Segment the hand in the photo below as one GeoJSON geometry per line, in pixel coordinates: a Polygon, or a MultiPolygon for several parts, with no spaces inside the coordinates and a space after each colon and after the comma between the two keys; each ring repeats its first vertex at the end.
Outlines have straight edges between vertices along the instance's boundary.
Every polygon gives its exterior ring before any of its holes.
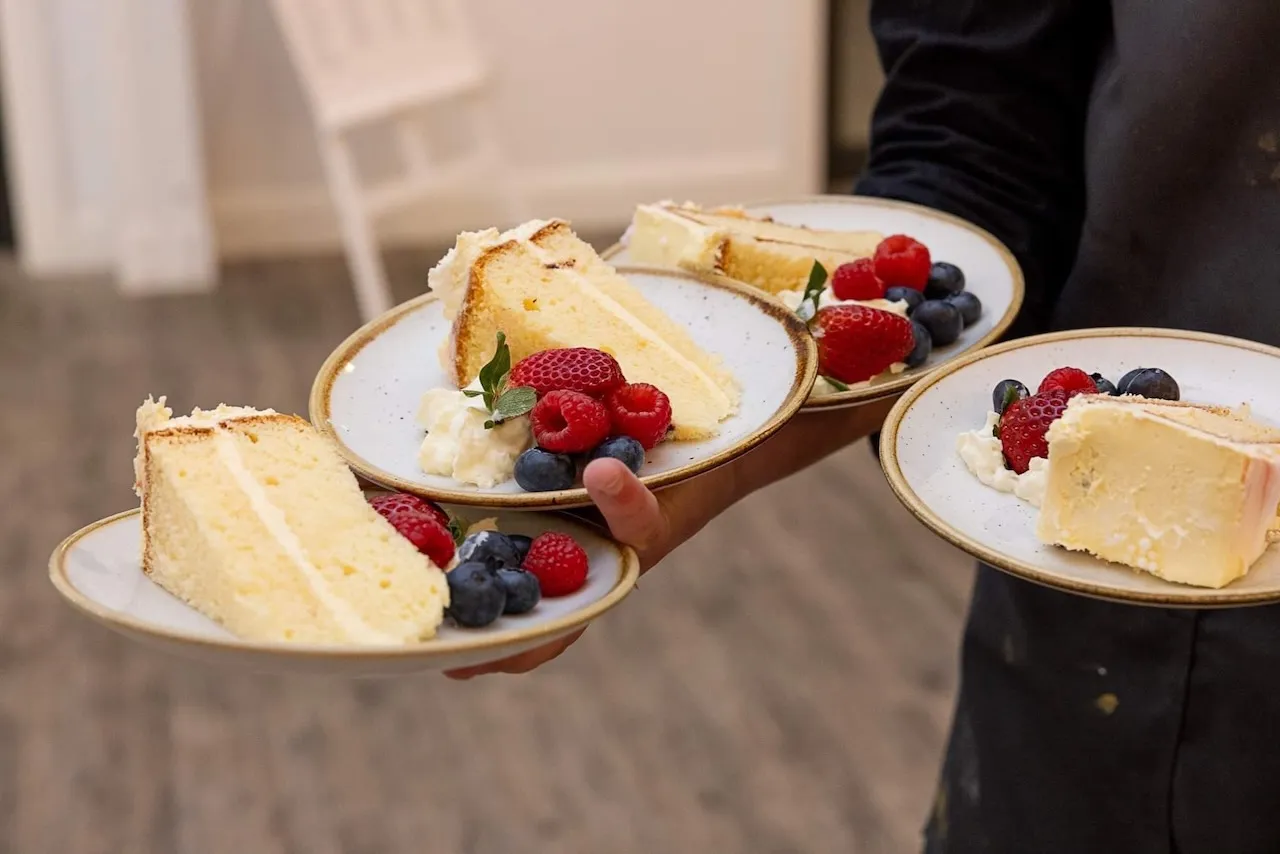
{"type": "MultiPolygon", "coordinates": [[[[609,459],[595,460],[584,470],[584,484],[599,514],[615,539],[633,547],[639,555],[642,574],[701,529],[711,520],[750,493],[809,466],[833,452],[877,430],[897,398],[848,409],[798,415],[763,445],[739,459],[703,475],[653,494],[620,462],[609,459]]],[[[585,628],[557,641],[504,660],[446,673],[449,677],[462,679],[493,672],[524,673],[560,655],[581,636],[585,628]]]]}

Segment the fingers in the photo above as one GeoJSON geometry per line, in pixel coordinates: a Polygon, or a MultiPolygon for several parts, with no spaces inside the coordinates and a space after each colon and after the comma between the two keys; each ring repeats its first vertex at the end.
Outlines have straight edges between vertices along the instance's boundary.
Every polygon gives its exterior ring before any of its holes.
{"type": "Polygon", "coordinates": [[[445,675],[451,679],[466,680],[476,676],[497,673],[519,674],[528,672],[552,660],[560,655],[580,637],[585,630],[585,626],[565,637],[548,644],[506,659],[472,667],[446,671],[445,675]]]}
{"type": "Polygon", "coordinates": [[[662,548],[669,539],[670,531],[668,519],[656,496],[619,460],[605,458],[593,461],[584,470],[583,483],[596,507],[606,522],[614,538],[631,546],[641,553],[662,548]]]}

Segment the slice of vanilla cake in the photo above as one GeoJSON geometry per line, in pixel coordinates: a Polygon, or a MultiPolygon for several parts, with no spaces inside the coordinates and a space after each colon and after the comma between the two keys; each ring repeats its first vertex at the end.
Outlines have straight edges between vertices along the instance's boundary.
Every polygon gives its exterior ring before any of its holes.
{"type": "Polygon", "coordinates": [[[334,446],[303,419],[269,410],[222,406],[175,419],[163,399],[146,401],[137,412],[135,488],[142,502],[144,572],[158,584],[245,640],[331,644],[399,645],[431,637],[442,620],[449,594],[444,574],[370,506],[334,446]]]}
{"type": "Polygon", "coordinates": [[[752,217],[740,208],[703,209],[691,203],[663,202],[638,206],[625,238],[629,257],[637,263],[716,273],[746,282],[771,293],[803,289],[815,260],[831,271],[845,263],[873,255],[884,235],[873,231],[830,231],[780,224],[767,217],[752,217]]]}
{"type": "Polygon", "coordinates": [[[1280,513],[1280,431],[1249,418],[1247,411],[1139,398],[1088,395],[1076,397],[1048,431],[1049,453],[1044,497],[1037,524],[1037,536],[1044,541],[1149,572],[1166,580],[1217,589],[1244,575],[1266,549],[1280,513]]]}
{"type": "Polygon", "coordinates": [[[717,434],[720,423],[737,411],[741,391],[735,379],[718,358],[697,345],[689,334],[608,264],[562,220],[535,221],[500,235],[495,231],[465,234],[428,277],[453,325],[450,340],[441,353],[442,363],[460,389],[471,383],[494,354],[499,330],[505,335],[513,363],[542,350],[570,347],[597,348],[615,357],[629,382],[653,384],[666,393],[671,403],[675,439],[699,439],[717,434]]]}

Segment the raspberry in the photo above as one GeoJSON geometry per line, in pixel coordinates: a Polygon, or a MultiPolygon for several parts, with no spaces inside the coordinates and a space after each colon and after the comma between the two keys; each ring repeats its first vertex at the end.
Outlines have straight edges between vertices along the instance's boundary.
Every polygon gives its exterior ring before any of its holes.
{"type": "Polygon", "coordinates": [[[625,380],[620,366],[612,356],[599,350],[588,348],[566,348],[541,351],[524,358],[511,369],[508,381],[510,387],[526,386],[534,388],[539,397],[556,390],[568,390],[580,392],[597,398],[624,384],[625,380]]]}
{"type": "Polygon", "coordinates": [[[886,238],[877,246],[874,256],[874,271],[887,287],[901,286],[923,291],[928,281],[932,264],[929,250],[924,245],[910,237],[903,235],[894,235],[886,238]]]}
{"type": "Polygon", "coordinates": [[[535,537],[521,567],[537,578],[544,597],[566,596],[579,590],[585,583],[588,575],[589,565],[587,554],[571,536],[557,532],[547,532],[535,537]]]}
{"type": "Polygon", "coordinates": [[[1047,430],[1064,412],[1070,399],[1081,392],[1055,388],[1021,400],[1016,400],[1007,408],[998,425],[998,434],[1006,461],[1010,469],[1019,474],[1026,473],[1032,458],[1048,456],[1047,430]]]}
{"type": "Polygon", "coordinates": [[[431,511],[417,511],[405,508],[387,518],[391,525],[439,568],[447,567],[454,557],[455,547],[453,536],[446,524],[441,524],[431,511]]]}
{"type": "Polygon", "coordinates": [[[609,413],[601,402],[581,392],[569,390],[551,390],[535,405],[530,414],[533,435],[538,446],[547,451],[563,454],[584,452],[593,448],[608,436],[610,428],[609,413]]]}
{"type": "Polygon", "coordinates": [[[863,258],[839,266],[831,277],[831,285],[834,296],[842,300],[870,300],[884,298],[886,286],[875,273],[875,261],[871,258],[863,258]]]}
{"type": "Polygon", "coordinates": [[[605,402],[608,408],[614,434],[628,436],[637,440],[645,450],[651,450],[665,438],[672,421],[672,413],[669,397],[656,387],[645,383],[626,384],[607,395],[605,402]]]}
{"type": "Polygon", "coordinates": [[[846,384],[866,381],[886,370],[893,364],[904,360],[916,347],[911,322],[896,313],[854,304],[844,304],[821,308],[814,319],[814,333],[818,343],[820,374],[846,384]]]}
{"type": "Polygon", "coordinates": [[[389,520],[394,516],[406,511],[412,514],[423,513],[430,515],[437,520],[439,524],[447,528],[449,524],[449,517],[445,511],[433,502],[428,501],[417,496],[405,493],[391,493],[378,495],[370,499],[370,503],[377,512],[389,520]]]}
{"type": "Polygon", "coordinates": [[[1089,374],[1079,368],[1069,367],[1062,367],[1052,371],[1046,375],[1039,386],[1037,391],[1042,393],[1054,389],[1088,393],[1092,394],[1098,391],[1097,383],[1089,374]]]}

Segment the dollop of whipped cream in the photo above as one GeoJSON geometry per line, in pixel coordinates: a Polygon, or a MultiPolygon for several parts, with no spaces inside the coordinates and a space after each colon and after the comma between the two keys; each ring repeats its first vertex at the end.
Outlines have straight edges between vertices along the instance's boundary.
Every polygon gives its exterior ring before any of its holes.
{"type": "Polygon", "coordinates": [[[1048,460],[1041,458],[1032,458],[1027,472],[1019,474],[1006,467],[1000,440],[993,434],[1000,416],[994,411],[988,413],[984,426],[976,430],[963,432],[956,439],[956,449],[969,471],[984,484],[1001,492],[1010,493],[1038,508],[1042,503],[1044,495],[1048,460]]]}
{"type": "MultiPolygon", "coordinates": [[[[513,478],[516,459],[533,443],[528,415],[519,416],[489,429],[484,426],[490,415],[480,397],[468,397],[463,390],[436,388],[424,393],[416,421],[427,431],[418,453],[419,465],[425,473],[447,477],[482,488],[490,488],[513,478]]],[[[476,381],[467,390],[480,390],[476,381]]]]}
{"type": "MultiPolygon", "coordinates": [[[[855,304],[891,312],[907,318],[908,306],[907,301],[893,301],[885,299],[867,300],[842,300],[836,297],[831,288],[827,287],[819,295],[819,309],[832,305],[855,304]]],[[[803,289],[780,292],[775,296],[793,311],[798,309],[804,297],[803,289]]],[[[810,394],[810,398],[836,393],[838,389],[824,377],[819,376],[816,381],[810,394]]],[[[907,366],[904,362],[896,362],[891,365],[887,371],[881,374],[898,374],[906,370],[907,366]]],[[[873,379],[848,385],[852,389],[869,385],[873,379]]]]}

